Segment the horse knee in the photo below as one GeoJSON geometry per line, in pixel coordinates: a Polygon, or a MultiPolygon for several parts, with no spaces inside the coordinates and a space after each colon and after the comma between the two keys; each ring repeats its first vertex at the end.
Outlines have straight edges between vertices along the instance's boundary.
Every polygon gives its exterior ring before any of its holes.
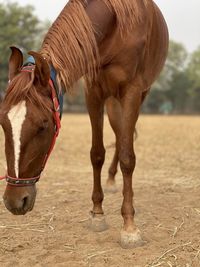
{"type": "Polygon", "coordinates": [[[124,151],[121,151],[119,155],[120,165],[121,170],[123,174],[128,175],[132,174],[134,170],[136,162],[136,158],[134,152],[133,153],[129,153],[124,151]]]}
{"type": "Polygon", "coordinates": [[[93,167],[97,168],[101,168],[103,166],[105,158],[105,151],[104,147],[100,149],[96,149],[92,147],[91,151],[90,152],[91,160],[93,167]]]}

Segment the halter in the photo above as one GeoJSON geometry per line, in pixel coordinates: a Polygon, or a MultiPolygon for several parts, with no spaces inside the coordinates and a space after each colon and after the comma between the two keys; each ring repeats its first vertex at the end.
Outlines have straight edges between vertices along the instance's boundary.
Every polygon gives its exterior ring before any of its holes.
{"type": "MultiPolygon", "coordinates": [[[[59,131],[61,127],[61,123],[60,122],[62,114],[63,96],[63,92],[59,93],[56,86],[55,71],[53,67],[51,67],[51,77],[49,81],[49,84],[51,88],[51,96],[53,104],[53,116],[55,124],[55,132],[52,140],[51,145],[44,159],[40,173],[38,176],[29,178],[20,178],[12,177],[7,174],[3,177],[0,178],[1,180],[5,179],[9,185],[21,187],[19,186],[29,186],[33,185],[37,182],[38,182],[49,158],[51,153],[53,149],[57,138],[59,134],[59,131]]],[[[26,64],[22,67],[21,72],[28,72],[30,73],[34,71],[34,63],[32,62],[28,62],[28,64],[26,64]]]]}

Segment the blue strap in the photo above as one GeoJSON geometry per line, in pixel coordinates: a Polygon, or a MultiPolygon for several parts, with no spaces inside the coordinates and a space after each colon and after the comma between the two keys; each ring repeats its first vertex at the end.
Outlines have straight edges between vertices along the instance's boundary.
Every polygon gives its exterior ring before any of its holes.
{"type": "Polygon", "coordinates": [[[24,65],[25,66],[29,64],[31,64],[35,65],[35,60],[33,56],[29,56],[25,62],[24,65]]]}
{"type": "MultiPolygon", "coordinates": [[[[63,112],[64,96],[63,90],[60,91],[58,87],[58,85],[56,79],[57,74],[55,69],[51,64],[50,69],[50,77],[54,85],[56,92],[59,104],[59,108],[60,118],[61,119],[63,112]]],[[[25,62],[24,65],[25,66],[29,64],[31,64],[35,65],[35,60],[33,56],[29,56],[25,62]]]]}
{"type": "Polygon", "coordinates": [[[59,106],[60,119],[61,119],[63,112],[64,96],[63,90],[60,91],[58,87],[58,85],[56,79],[56,74],[57,76],[55,68],[51,65],[50,68],[50,76],[56,90],[57,98],[58,98],[59,106]]]}

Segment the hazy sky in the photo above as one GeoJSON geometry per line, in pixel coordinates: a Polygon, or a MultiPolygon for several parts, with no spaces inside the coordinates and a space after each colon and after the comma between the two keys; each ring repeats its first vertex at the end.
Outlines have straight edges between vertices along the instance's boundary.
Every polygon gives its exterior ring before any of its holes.
{"type": "MultiPolygon", "coordinates": [[[[161,9],[166,19],[168,26],[169,26],[170,38],[183,43],[190,52],[200,45],[200,0],[155,0],[155,1],[161,9]]],[[[57,16],[65,4],[66,4],[67,0],[58,0],[54,1],[46,0],[15,0],[15,1],[23,5],[27,4],[31,4],[35,6],[35,11],[38,16],[42,19],[47,19],[54,20],[57,16]]],[[[14,1],[14,0],[0,0],[1,3],[10,2],[14,1]]]]}

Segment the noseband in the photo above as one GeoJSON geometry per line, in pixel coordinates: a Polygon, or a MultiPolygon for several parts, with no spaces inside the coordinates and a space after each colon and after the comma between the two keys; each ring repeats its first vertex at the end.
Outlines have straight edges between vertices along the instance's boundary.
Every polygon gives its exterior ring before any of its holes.
{"type": "MultiPolygon", "coordinates": [[[[19,186],[29,186],[33,185],[37,182],[38,182],[41,176],[41,174],[44,169],[48,159],[54,147],[57,138],[59,134],[59,131],[61,127],[61,123],[60,123],[62,112],[62,103],[59,103],[59,101],[63,96],[62,92],[61,95],[56,89],[55,80],[51,77],[49,81],[49,84],[51,88],[51,96],[53,104],[53,115],[55,126],[55,131],[54,136],[52,140],[51,145],[44,159],[40,173],[38,176],[30,178],[22,178],[12,177],[7,174],[3,177],[0,178],[1,179],[5,179],[9,185],[21,187],[19,186]]],[[[22,67],[21,72],[30,72],[30,73],[34,71],[34,64],[30,65],[26,65],[22,67]]],[[[52,70],[51,68],[51,72],[52,74],[52,70]]],[[[53,72],[55,72],[54,69],[53,72]]]]}

